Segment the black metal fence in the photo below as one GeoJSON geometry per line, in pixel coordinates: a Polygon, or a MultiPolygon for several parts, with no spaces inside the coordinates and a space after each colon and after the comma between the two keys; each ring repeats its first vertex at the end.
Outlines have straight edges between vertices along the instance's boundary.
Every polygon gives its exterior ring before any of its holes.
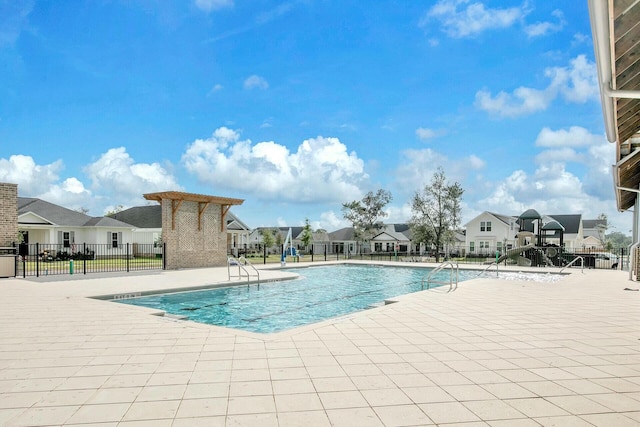
{"type": "MultiPolygon", "coordinates": [[[[410,262],[440,262],[448,260],[460,263],[477,264],[488,264],[499,260],[504,265],[519,265],[537,267],[545,267],[549,266],[562,267],[569,265],[578,268],[617,269],[628,269],[629,261],[629,256],[627,248],[614,248],[606,251],[590,249],[576,250],[567,250],[552,246],[530,248],[522,252],[513,251],[511,256],[500,259],[506,253],[501,250],[487,248],[471,250],[473,248],[458,248],[447,253],[441,251],[436,259],[435,251],[420,252],[407,250],[368,252],[360,250],[351,251],[347,248],[337,247],[333,244],[314,244],[307,250],[296,250],[294,254],[288,253],[286,258],[287,262],[311,262],[345,260],[389,261],[410,262]]],[[[264,252],[247,254],[255,262],[280,262],[281,252],[268,254],[264,252]]]]}
{"type": "Polygon", "coordinates": [[[116,246],[109,244],[72,244],[67,246],[60,244],[22,244],[18,246],[17,268],[16,275],[24,277],[69,274],[83,274],[107,272],[123,272],[164,269],[164,249],[163,245],[129,243],[116,246]]]}

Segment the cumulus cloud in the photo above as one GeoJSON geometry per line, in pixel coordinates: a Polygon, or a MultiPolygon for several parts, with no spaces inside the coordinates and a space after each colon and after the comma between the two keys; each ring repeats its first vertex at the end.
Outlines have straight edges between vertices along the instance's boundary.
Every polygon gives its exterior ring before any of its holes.
{"type": "Polygon", "coordinates": [[[419,26],[423,28],[427,27],[432,20],[438,21],[441,25],[444,32],[449,36],[455,38],[473,37],[485,31],[510,27],[523,18],[528,13],[524,7],[501,8],[492,8],[486,7],[482,2],[472,2],[469,0],[440,0],[428,11],[419,22],[419,26]]]}
{"type": "Polygon", "coordinates": [[[20,190],[35,197],[46,192],[52,184],[55,184],[59,179],[59,174],[64,167],[63,163],[60,159],[47,165],[37,165],[32,156],[20,155],[13,155],[6,159],[0,159],[0,181],[18,184],[20,190]]]}
{"type": "Polygon", "coordinates": [[[497,116],[504,117],[515,117],[529,114],[539,111],[546,110],[553,101],[560,96],[569,102],[582,103],[592,99],[597,99],[598,95],[597,71],[593,62],[588,61],[583,54],[570,61],[569,67],[550,67],[545,70],[545,76],[550,78],[550,83],[546,88],[538,89],[523,87],[516,88],[511,94],[503,91],[494,96],[488,90],[481,90],[476,93],[475,105],[480,109],[497,116]]]}
{"type": "Polygon", "coordinates": [[[256,75],[251,75],[251,76],[247,78],[244,82],[244,88],[248,90],[251,89],[261,89],[266,90],[269,86],[268,82],[263,77],[256,75]]]}
{"type": "Polygon", "coordinates": [[[225,8],[233,7],[235,1],[231,0],[195,0],[196,7],[208,13],[209,12],[225,8]]]}
{"type": "Polygon", "coordinates": [[[346,146],[336,138],[319,137],[304,140],[293,153],[285,146],[272,141],[253,143],[249,140],[241,140],[239,132],[221,126],[209,139],[199,139],[190,144],[182,157],[182,162],[187,170],[197,177],[199,181],[211,186],[240,191],[251,194],[258,199],[269,199],[276,198],[287,201],[308,202],[341,202],[356,198],[361,194],[360,187],[369,177],[364,170],[364,163],[355,152],[348,153],[346,146]]]}
{"type": "Polygon", "coordinates": [[[551,15],[556,18],[556,22],[545,21],[543,22],[538,22],[534,24],[526,25],[524,29],[525,32],[529,38],[544,36],[551,33],[560,31],[566,24],[562,11],[558,10],[554,10],[551,15]]]}
{"type": "Polygon", "coordinates": [[[437,136],[437,132],[431,129],[420,127],[415,131],[417,137],[422,140],[427,140],[433,138],[437,136]]]}
{"type": "Polygon", "coordinates": [[[160,191],[182,190],[169,170],[158,163],[135,163],[124,147],[110,149],[101,155],[99,159],[84,167],[84,171],[91,181],[91,188],[96,192],[106,197],[117,195],[119,204],[126,206],[131,206],[144,203],[143,194],[160,191]]]}
{"type": "Polygon", "coordinates": [[[14,155],[7,159],[0,159],[0,181],[13,183],[18,185],[18,191],[21,196],[38,198],[73,209],[85,207],[88,199],[92,194],[76,177],[70,177],[60,182],[60,174],[64,167],[63,162],[59,160],[47,165],[38,165],[32,157],[23,155],[14,155]]]}
{"type": "Polygon", "coordinates": [[[602,135],[596,135],[591,133],[585,128],[577,126],[573,126],[567,129],[553,130],[547,127],[543,128],[539,133],[534,144],[539,147],[584,147],[603,144],[605,141],[602,135]]]}

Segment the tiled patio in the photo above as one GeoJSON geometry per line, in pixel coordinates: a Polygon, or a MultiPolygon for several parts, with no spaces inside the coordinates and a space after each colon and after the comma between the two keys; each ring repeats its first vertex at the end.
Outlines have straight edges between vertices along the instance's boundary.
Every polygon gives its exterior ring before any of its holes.
{"type": "MultiPolygon", "coordinates": [[[[226,267],[113,277],[77,276],[38,282],[21,279],[0,279],[0,424],[10,426],[70,425],[115,426],[421,426],[435,425],[496,426],[640,426],[640,293],[625,271],[577,270],[557,283],[510,282],[484,278],[462,283],[456,292],[427,291],[399,298],[399,302],[344,318],[274,335],[257,335],[150,315],[151,310],[85,298],[92,296],[217,283],[227,280],[226,267]]],[[[263,271],[262,278],[278,278],[279,271],[263,271]]]]}

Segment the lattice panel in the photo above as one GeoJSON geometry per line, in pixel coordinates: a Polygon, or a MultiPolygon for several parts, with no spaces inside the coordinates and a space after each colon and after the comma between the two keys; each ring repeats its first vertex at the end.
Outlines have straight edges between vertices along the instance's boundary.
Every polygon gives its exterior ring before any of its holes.
{"type": "Polygon", "coordinates": [[[209,206],[203,218],[204,246],[206,250],[215,250],[219,249],[220,243],[220,226],[219,222],[220,214],[220,206],[209,206]]]}
{"type": "Polygon", "coordinates": [[[194,239],[198,224],[198,219],[197,204],[193,203],[183,203],[178,212],[176,220],[178,236],[178,251],[195,251],[195,239],[194,239]]]}

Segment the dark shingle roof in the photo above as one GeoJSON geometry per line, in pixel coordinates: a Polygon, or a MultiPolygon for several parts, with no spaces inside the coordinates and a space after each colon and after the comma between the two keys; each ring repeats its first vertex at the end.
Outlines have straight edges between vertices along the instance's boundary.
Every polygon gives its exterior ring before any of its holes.
{"type": "Polygon", "coordinates": [[[158,204],[157,205],[153,205],[133,207],[110,215],[111,218],[131,224],[138,228],[162,228],[162,211],[161,213],[162,206],[158,204]]]}
{"type": "Polygon", "coordinates": [[[562,225],[564,228],[564,233],[577,234],[579,230],[581,223],[581,214],[571,214],[567,215],[548,215],[562,225]]]}

